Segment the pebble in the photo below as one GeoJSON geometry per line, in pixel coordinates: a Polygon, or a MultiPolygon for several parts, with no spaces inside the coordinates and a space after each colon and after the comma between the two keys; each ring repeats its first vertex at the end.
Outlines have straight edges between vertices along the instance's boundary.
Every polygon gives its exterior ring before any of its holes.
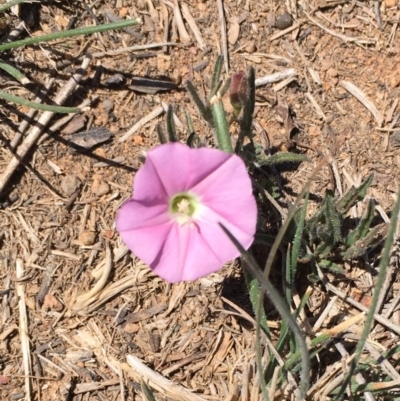
{"type": "Polygon", "coordinates": [[[108,183],[103,180],[98,179],[94,179],[91,189],[91,192],[95,195],[100,196],[108,194],[110,191],[110,187],[108,183]]]}
{"type": "Polygon", "coordinates": [[[95,243],[96,237],[95,233],[91,231],[86,231],[88,230],[84,231],[79,235],[79,241],[82,245],[86,245],[87,246],[92,245],[95,243]]]}
{"type": "Polygon", "coordinates": [[[81,185],[80,181],[75,175],[69,174],[62,178],[60,186],[62,191],[64,195],[68,197],[75,193],[80,186],[81,185]]]}
{"type": "Polygon", "coordinates": [[[335,68],[331,67],[332,68],[329,68],[327,72],[330,77],[334,78],[338,76],[338,72],[335,68]]]}
{"type": "Polygon", "coordinates": [[[275,13],[271,12],[270,11],[267,15],[267,26],[270,28],[275,27],[276,23],[276,18],[275,13]]]}
{"type": "Polygon", "coordinates": [[[250,54],[254,53],[256,49],[256,46],[254,42],[255,41],[251,41],[247,43],[245,47],[245,51],[250,54]]]}
{"type": "Polygon", "coordinates": [[[293,18],[288,12],[284,12],[276,21],[276,27],[281,30],[283,30],[289,28],[293,23],[293,18]]]}

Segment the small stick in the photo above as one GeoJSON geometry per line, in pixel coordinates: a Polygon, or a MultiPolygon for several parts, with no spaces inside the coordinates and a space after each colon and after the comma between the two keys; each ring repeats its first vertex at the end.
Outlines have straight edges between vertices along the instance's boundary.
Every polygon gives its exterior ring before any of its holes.
{"type": "MultiPolygon", "coordinates": [[[[169,17],[168,10],[166,6],[163,2],[160,2],[160,5],[163,22],[163,27],[164,31],[163,34],[163,38],[164,42],[168,42],[169,34],[169,17]]],[[[168,52],[168,48],[167,46],[163,46],[163,52],[166,53],[168,52]]]]}
{"type": "Polygon", "coordinates": [[[198,43],[200,48],[203,50],[207,47],[206,43],[203,38],[201,33],[195,21],[195,20],[191,14],[188,6],[186,3],[182,3],[181,7],[182,9],[182,13],[198,43]]]}
{"type": "MultiPolygon", "coordinates": [[[[16,281],[16,290],[19,301],[18,303],[19,307],[19,330],[23,360],[23,366],[25,378],[25,401],[31,401],[31,366],[30,343],[28,331],[28,320],[26,311],[26,307],[24,287],[24,283],[16,281]]],[[[22,278],[24,275],[24,267],[22,259],[16,259],[16,276],[17,280],[22,278]]]]}
{"type": "Polygon", "coordinates": [[[256,79],[255,82],[255,86],[257,87],[277,82],[294,76],[298,73],[296,71],[293,67],[289,69],[284,70],[256,79]]]}
{"type": "MultiPolygon", "coordinates": [[[[1,176],[0,177],[0,193],[4,192],[5,187],[11,178],[13,174],[34,144],[36,143],[45,127],[53,116],[55,112],[48,111],[44,111],[37,122],[18,149],[15,156],[13,157],[1,176]]],[[[65,86],[64,85],[55,99],[55,104],[62,105],[71,93],[75,90],[82,78],[90,62],[90,57],[85,57],[80,68],[69,80],[65,86]]]]}
{"type": "Polygon", "coordinates": [[[147,123],[160,115],[164,112],[164,108],[162,106],[158,106],[151,112],[147,115],[141,118],[137,123],[132,126],[130,130],[121,137],[118,141],[120,143],[124,142],[132,136],[133,134],[147,123]]]}
{"type": "Polygon", "coordinates": [[[380,2],[379,0],[375,0],[374,3],[374,11],[379,30],[382,30],[382,22],[380,10],[380,2]]]}
{"type": "Polygon", "coordinates": [[[316,112],[319,118],[322,118],[325,122],[327,119],[327,118],[321,107],[319,105],[316,100],[310,92],[307,92],[306,95],[307,98],[310,102],[312,106],[316,112]]]}
{"type": "Polygon", "coordinates": [[[301,22],[296,22],[298,23],[294,24],[290,27],[275,34],[271,36],[269,40],[272,41],[273,41],[293,31],[301,26],[301,22]]]}
{"type": "MultiPolygon", "coordinates": [[[[319,27],[331,35],[339,38],[346,42],[356,42],[356,44],[367,44],[376,43],[376,39],[365,39],[357,37],[351,37],[338,33],[335,31],[328,28],[322,24],[320,23],[308,14],[305,11],[304,13],[311,22],[315,25],[319,27]]],[[[315,14],[318,15],[319,11],[315,14]]]]}
{"type": "Polygon", "coordinates": [[[127,362],[134,372],[138,379],[144,380],[147,384],[163,394],[170,397],[175,400],[184,401],[205,401],[205,398],[201,397],[194,393],[192,393],[184,387],[169,380],[160,374],[147,367],[140,359],[132,355],[127,355],[127,362]]]}
{"type": "Polygon", "coordinates": [[[229,73],[229,56],[227,44],[228,43],[227,36],[226,27],[226,23],[223,4],[223,0],[218,0],[217,3],[219,15],[219,19],[221,31],[222,50],[224,58],[225,64],[226,73],[229,73]]]}
{"type": "Polygon", "coordinates": [[[339,84],[344,88],[358,100],[369,110],[374,117],[379,127],[381,127],[384,120],[382,115],[370,99],[366,96],[362,90],[352,83],[347,81],[340,81],[339,84]]]}
{"type": "Polygon", "coordinates": [[[165,4],[172,8],[174,13],[174,18],[179,34],[179,36],[183,44],[186,45],[190,44],[192,41],[190,36],[187,31],[183,22],[182,15],[180,10],[179,5],[177,0],[174,0],[174,3],[170,3],[172,2],[166,0],[162,0],[165,4]]]}

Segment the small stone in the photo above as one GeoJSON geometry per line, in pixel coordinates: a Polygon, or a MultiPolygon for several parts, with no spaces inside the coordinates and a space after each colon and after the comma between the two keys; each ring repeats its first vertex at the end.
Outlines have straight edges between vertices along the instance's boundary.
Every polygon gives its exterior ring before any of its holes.
{"type": "Polygon", "coordinates": [[[96,195],[99,196],[105,195],[109,193],[110,191],[110,187],[108,183],[104,181],[99,179],[95,179],[93,182],[91,189],[91,192],[96,195]]]}
{"type": "Polygon", "coordinates": [[[392,75],[390,75],[389,82],[391,87],[394,88],[398,86],[399,86],[400,82],[400,75],[394,74],[392,75]]]}
{"type": "Polygon", "coordinates": [[[330,69],[332,65],[332,61],[326,58],[323,58],[320,63],[320,67],[321,71],[326,71],[330,69]]]}
{"type": "Polygon", "coordinates": [[[245,47],[245,51],[249,53],[250,54],[254,53],[256,50],[256,46],[254,42],[252,41],[251,41],[247,43],[245,47]]]}
{"type": "Polygon", "coordinates": [[[65,196],[69,197],[70,196],[77,191],[81,184],[78,178],[74,175],[70,174],[62,178],[60,187],[65,196]]]}
{"type": "Polygon", "coordinates": [[[284,12],[276,21],[276,27],[281,30],[283,30],[289,28],[293,23],[293,18],[288,12],[284,12]]]}
{"type": "Polygon", "coordinates": [[[122,7],[119,11],[119,17],[121,18],[125,18],[127,16],[129,11],[127,7],[122,7]]]}
{"type": "Polygon", "coordinates": [[[42,307],[42,309],[47,310],[51,310],[55,311],[60,312],[63,310],[63,306],[61,302],[53,295],[49,294],[46,294],[42,307]]]}
{"type": "Polygon", "coordinates": [[[338,72],[335,68],[331,67],[332,68],[329,68],[327,72],[330,77],[336,77],[338,76],[338,72]]]}
{"type": "Polygon", "coordinates": [[[94,232],[90,231],[84,231],[80,234],[79,239],[79,241],[82,245],[89,246],[94,244],[96,239],[96,236],[94,232]]]}
{"type": "Polygon", "coordinates": [[[275,27],[276,23],[276,18],[275,13],[271,12],[270,11],[267,15],[267,25],[270,29],[271,28],[275,27]]]}
{"type": "Polygon", "coordinates": [[[104,100],[102,104],[103,109],[108,113],[109,113],[113,110],[114,106],[114,102],[110,99],[108,99],[108,98],[104,100]]]}

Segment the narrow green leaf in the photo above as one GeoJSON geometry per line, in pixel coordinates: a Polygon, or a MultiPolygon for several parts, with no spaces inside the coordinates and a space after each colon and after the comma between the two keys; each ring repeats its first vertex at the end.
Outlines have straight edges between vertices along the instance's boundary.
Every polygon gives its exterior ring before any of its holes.
{"type": "Polygon", "coordinates": [[[177,142],[178,140],[176,132],[175,124],[174,119],[173,110],[171,105],[169,105],[167,111],[166,120],[166,124],[168,140],[170,142],[177,142]]]}
{"type": "Polygon", "coordinates": [[[342,253],[343,259],[348,260],[354,259],[360,256],[370,248],[379,244],[383,241],[387,233],[388,227],[387,223],[383,223],[371,229],[367,235],[359,240],[352,246],[342,253]]]}
{"type": "Polygon", "coordinates": [[[346,246],[350,246],[354,245],[357,240],[361,239],[366,236],[370,228],[370,225],[372,221],[374,216],[375,206],[374,202],[371,198],[368,203],[367,209],[357,227],[346,237],[345,242],[346,246]]]}
{"type": "Polygon", "coordinates": [[[156,400],[152,392],[145,382],[143,380],[141,383],[141,389],[147,400],[148,401],[156,401],[156,400]]]}
{"type": "Polygon", "coordinates": [[[392,212],[392,217],[389,225],[387,234],[378,271],[377,280],[375,284],[374,292],[368,314],[367,315],[363,330],[355,350],[354,357],[351,361],[347,374],[342,384],[338,394],[335,398],[335,401],[340,401],[348,385],[359,362],[367,339],[370,333],[374,318],[380,295],[386,276],[397,225],[400,208],[400,191],[397,195],[397,199],[392,212]]]}
{"type": "MultiPolygon", "coordinates": [[[[7,10],[16,5],[23,3],[32,3],[30,2],[32,1],[23,0],[12,0],[9,2],[7,2],[1,5],[0,6],[0,12],[3,12],[7,10]]],[[[33,1],[31,2],[36,2],[38,1],[33,1]]]]}
{"type": "Polygon", "coordinates": [[[76,113],[81,112],[79,108],[70,107],[54,106],[36,103],[14,95],[8,94],[0,90],[0,98],[10,102],[26,106],[38,110],[46,111],[50,111],[56,113],[76,113]]]}
{"type": "Polygon", "coordinates": [[[305,196],[304,203],[301,209],[300,217],[297,223],[296,231],[294,236],[291,254],[291,260],[290,271],[291,283],[294,280],[296,272],[297,266],[297,262],[301,245],[305,223],[307,208],[309,196],[308,190],[305,196]]]}
{"type": "Polygon", "coordinates": [[[158,135],[158,139],[160,143],[160,144],[164,144],[168,142],[168,139],[161,124],[159,122],[156,127],[157,135],[158,135]]]}
{"type": "Polygon", "coordinates": [[[211,107],[213,118],[217,142],[219,149],[224,151],[228,153],[233,153],[233,149],[230,135],[226,117],[222,102],[218,94],[213,98],[211,100],[211,107]]]}
{"type": "Polygon", "coordinates": [[[201,100],[197,92],[197,91],[191,82],[192,81],[186,81],[186,89],[191,97],[199,112],[205,121],[209,123],[212,126],[214,126],[211,109],[201,100]]]}
{"type": "Polygon", "coordinates": [[[337,204],[337,209],[340,213],[345,214],[353,206],[359,201],[364,199],[368,188],[371,184],[373,179],[373,175],[371,174],[358,188],[352,187],[349,191],[337,204]]]}
{"type": "Polygon", "coordinates": [[[242,108],[242,117],[239,123],[240,125],[240,129],[238,138],[235,149],[235,153],[239,153],[243,146],[244,140],[246,136],[250,138],[252,137],[252,122],[254,110],[255,102],[255,72],[254,68],[250,67],[247,74],[246,97],[245,101],[242,108]]]}
{"type": "Polygon", "coordinates": [[[1,60],[0,61],[0,69],[4,70],[6,72],[17,80],[24,85],[30,83],[30,80],[23,74],[18,70],[17,69],[1,60]]]}
{"type": "Polygon", "coordinates": [[[329,235],[332,236],[332,242],[335,244],[341,240],[341,221],[340,216],[335,207],[334,202],[334,196],[332,192],[328,191],[327,193],[326,216],[325,217],[328,228],[329,235]]]}
{"type": "Polygon", "coordinates": [[[209,97],[209,101],[216,93],[220,85],[220,79],[223,63],[223,58],[220,54],[215,62],[211,83],[211,91],[209,97]]]}
{"type": "Polygon", "coordinates": [[[339,265],[333,262],[328,260],[323,259],[318,262],[318,263],[320,267],[330,271],[334,273],[337,273],[344,274],[344,269],[339,265]]]}
{"type": "Polygon", "coordinates": [[[104,32],[109,30],[122,29],[132,25],[136,24],[136,20],[128,20],[124,21],[117,22],[95,26],[91,26],[53,33],[29,38],[8,43],[2,44],[0,46],[0,52],[7,50],[29,45],[38,43],[42,43],[63,38],[71,38],[77,36],[85,35],[89,35],[95,33],[104,32]]]}
{"type": "Polygon", "coordinates": [[[195,130],[192,118],[191,116],[186,109],[184,111],[187,128],[189,135],[195,133],[195,130]]]}
{"type": "MultiPolygon", "coordinates": [[[[302,358],[301,377],[301,381],[299,390],[298,399],[303,399],[309,387],[309,378],[310,362],[308,350],[303,334],[296,321],[292,316],[288,307],[268,278],[263,277],[260,273],[261,271],[255,260],[249,252],[246,252],[242,246],[222,224],[221,227],[240,252],[242,260],[245,265],[258,280],[263,293],[266,293],[283,319],[287,322],[288,325],[295,335],[300,354],[302,358]]],[[[260,300],[258,304],[257,313],[257,320],[259,323],[262,309],[262,298],[260,295],[260,300]]],[[[256,338],[259,338],[261,326],[257,324],[256,333],[256,338]]],[[[259,370],[261,367],[261,352],[259,352],[259,358],[258,362],[259,370]]],[[[261,370],[260,382],[265,381],[261,370]]]]}
{"type": "Polygon", "coordinates": [[[262,165],[273,165],[282,163],[286,163],[290,162],[295,163],[300,163],[308,160],[307,156],[301,154],[297,154],[289,152],[285,152],[283,153],[277,153],[273,155],[266,159],[262,163],[262,165]]]}

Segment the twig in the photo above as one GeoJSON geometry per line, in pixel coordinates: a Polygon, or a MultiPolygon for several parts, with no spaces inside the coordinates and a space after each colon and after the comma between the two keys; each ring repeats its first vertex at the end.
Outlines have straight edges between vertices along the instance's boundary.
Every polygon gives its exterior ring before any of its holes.
{"type": "Polygon", "coordinates": [[[118,141],[120,143],[124,142],[132,136],[133,134],[147,123],[160,115],[164,112],[164,108],[162,106],[158,106],[151,112],[147,115],[141,118],[137,123],[132,126],[130,130],[121,137],[118,141]]]}
{"type": "Polygon", "coordinates": [[[290,69],[283,70],[263,77],[257,78],[255,81],[255,86],[258,87],[268,84],[274,83],[294,76],[298,74],[294,68],[290,68],[290,69]]]}
{"type": "Polygon", "coordinates": [[[295,30],[301,26],[301,22],[297,22],[297,23],[292,25],[292,26],[277,33],[273,35],[268,39],[271,41],[273,41],[295,30]]]}
{"type": "Polygon", "coordinates": [[[339,81],[340,85],[344,88],[358,100],[369,110],[374,117],[379,127],[381,127],[383,123],[384,119],[382,115],[370,99],[366,96],[362,90],[352,83],[347,81],[339,81]]]}
{"type": "Polygon", "coordinates": [[[171,46],[178,46],[180,45],[178,43],[170,42],[165,41],[167,42],[162,42],[154,43],[143,45],[134,46],[113,50],[102,52],[96,52],[91,54],[92,58],[101,58],[107,55],[111,56],[125,53],[154,48],[160,47],[171,46]]]}
{"type": "MultiPolygon", "coordinates": [[[[31,401],[31,366],[30,343],[28,331],[28,320],[26,310],[25,295],[24,288],[24,284],[17,281],[16,286],[16,290],[19,301],[18,303],[19,307],[19,330],[23,360],[23,366],[25,378],[25,401],[31,401]]],[[[24,275],[24,267],[22,259],[16,259],[16,276],[17,280],[22,278],[24,275]]]]}
{"type": "Polygon", "coordinates": [[[174,13],[174,18],[179,34],[179,36],[183,44],[186,45],[190,44],[192,42],[191,38],[186,29],[184,24],[178,2],[177,0],[174,0],[174,3],[170,3],[172,2],[166,0],[162,0],[165,4],[172,8],[174,13]]]}
{"type": "Polygon", "coordinates": [[[182,401],[205,401],[205,399],[191,392],[182,386],[171,381],[148,367],[138,358],[132,355],[127,355],[127,361],[129,365],[133,370],[133,375],[135,373],[136,379],[143,380],[151,387],[160,392],[165,396],[171,397],[172,399],[182,401]]]}
{"type": "MultiPolygon", "coordinates": [[[[5,187],[9,181],[13,174],[34,144],[36,143],[42,132],[54,114],[54,112],[48,111],[44,111],[35,125],[17,150],[16,154],[12,159],[0,177],[0,193],[4,192],[5,187]]],[[[58,105],[62,105],[65,101],[75,89],[81,81],[90,62],[90,57],[85,57],[80,68],[69,80],[66,85],[62,87],[54,102],[58,105]]]]}
{"type": "MultiPolygon", "coordinates": [[[[311,22],[325,31],[331,35],[339,38],[346,42],[354,42],[357,44],[367,44],[376,43],[376,39],[365,39],[357,37],[350,37],[336,32],[328,28],[322,24],[320,23],[308,14],[308,13],[304,12],[304,13],[311,22]]],[[[318,15],[319,12],[315,13],[318,15]]]]}
{"type": "Polygon", "coordinates": [[[187,22],[201,49],[204,50],[207,46],[197,25],[195,20],[191,14],[188,6],[186,3],[182,3],[181,7],[183,16],[187,22]]]}
{"type": "Polygon", "coordinates": [[[217,4],[218,8],[219,18],[221,34],[221,43],[223,56],[224,58],[226,73],[229,73],[229,56],[227,42],[228,44],[227,36],[226,23],[224,9],[223,4],[223,0],[217,0],[217,4]]]}
{"type": "Polygon", "coordinates": [[[374,11],[379,30],[382,30],[382,21],[380,11],[380,6],[381,2],[378,0],[374,0],[374,11]]]}
{"type": "Polygon", "coordinates": [[[312,106],[316,112],[319,118],[324,119],[322,120],[327,121],[327,118],[322,109],[319,105],[316,100],[310,92],[307,92],[306,95],[307,98],[310,102],[312,106]]]}

